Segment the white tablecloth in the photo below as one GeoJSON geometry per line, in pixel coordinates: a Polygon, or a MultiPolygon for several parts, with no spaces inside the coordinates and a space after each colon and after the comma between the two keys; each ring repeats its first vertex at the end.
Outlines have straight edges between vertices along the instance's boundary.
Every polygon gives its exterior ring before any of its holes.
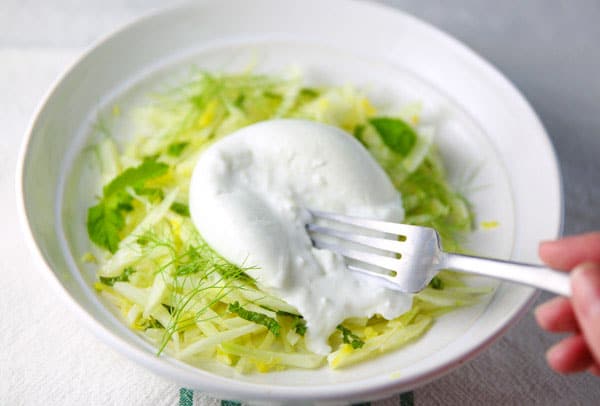
{"type": "MultiPolygon", "coordinates": [[[[175,383],[158,377],[106,347],[80,326],[76,319],[48,287],[32,262],[23,240],[16,213],[14,182],[17,154],[29,119],[36,105],[51,83],[94,37],[149,7],[135,1],[90,2],[89,9],[64,0],[57,3],[65,10],[56,9],[41,1],[37,4],[9,2],[0,13],[0,32],[8,27],[8,32],[0,33],[0,197],[0,358],[0,404],[53,405],[89,404],[94,405],[164,405],[221,404],[197,392],[186,391],[175,383]],[[68,26],[68,20],[74,13],[85,21],[68,26]],[[31,32],[17,31],[35,29],[35,21],[41,22],[35,38],[31,32]],[[25,26],[18,21],[28,21],[30,11],[33,22],[25,26]],[[49,31],[48,37],[44,40],[44,29],[49,31]]],[[[544,350],[557,338],[539,331],[529,313],[525,319],[482,355],[458,370],[403,397],[390,400],[387,404],[446,404],[476,405],[483,404],[600,404],[600,379],[585,374],[565,377],[552,373],[544,363],[544,350]]],[[[575,134],[558,135],[556,129],[581,119],[580,111],[556,111],[557,117],[542,102],[544,120],[552,135],[565,173],[566,189],[581,192],[578,199],[567,198],[566,229],[573,232],[598,227],[598,184],[600,166],[596,160],[599,154],[600,122],[598,115],[585,117],[580,125],[596,131],[595,137],[575,134]],[[579,146],[566,140],[567,135],[579,141],[579,146]],[[588,209],[595,204],[596,212],[588,209]]],[[[589,91],[594,92],[596,112],[600,98],[600,83],[596,75],[595,82],[589,84],[589,91]]],[[[431,8],[419,8],[416,2],[407,1],[402,4],[427,14],[431,8]]],[[[539,95],[550,94],[557,88],[549,82],[548,88],[538,88],[539,95]]],[[[576,87],[584,78],[569,77],[576,87]]],[[[576,102],[588,107],[587,96],[576,102]]],[[[539,82],[533,79],[525,87],[539,82]]],[[[600,17],[600,12],[596,6],[596,18],[600,17]]]]}

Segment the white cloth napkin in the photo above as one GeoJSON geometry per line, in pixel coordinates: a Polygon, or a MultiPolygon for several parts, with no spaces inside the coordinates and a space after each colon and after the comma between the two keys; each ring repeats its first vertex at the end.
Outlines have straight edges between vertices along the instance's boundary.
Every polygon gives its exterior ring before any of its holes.
{"type": "MultiPolygon", "coordinates": [[[[13,405],[234,405],[238,403],[210,398],[198,391],[194,392],[155,375],[121,356],[100,342],[81,326],[53,291],[49,291],[39,270],[35,268],[23,240],[16,213],[14,183],[17,154],[29,119],[39,101],[51,83],[80,51],[65,49],[0,49],[0,197],[0,343],[0,404],[13,405]]],[[[536,327],[532,317],[528,316],[506,336],[481,356],[454,372],[409,394],[394,397],[380,403],[385,405],[436,404],[452,405],[511,404],[597,404],[600,397],[600,380],[587,375],[564,377],[551,373],[544,363],[544,350],[556,339],[543,333],[536,327]]]]}

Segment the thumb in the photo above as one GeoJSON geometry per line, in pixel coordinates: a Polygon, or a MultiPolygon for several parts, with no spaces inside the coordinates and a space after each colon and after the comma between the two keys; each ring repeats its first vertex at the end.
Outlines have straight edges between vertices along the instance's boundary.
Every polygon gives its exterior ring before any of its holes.
{"type": "Polygon", "coordinates": [[[594,358],[597,364],[600,364],[600,264],[592,263],[585,263],[576,267],[571,274],[572,296],[573,308],[578,322],[583,334],[588,347],[594,358]]]}

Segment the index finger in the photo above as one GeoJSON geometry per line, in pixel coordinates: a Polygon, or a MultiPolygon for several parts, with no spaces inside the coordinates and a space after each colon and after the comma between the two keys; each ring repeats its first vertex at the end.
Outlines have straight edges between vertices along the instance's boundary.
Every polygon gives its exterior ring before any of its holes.
{"type": "Polygon", "coordinates": [[[600,231],[590,233],[567,237],[554,241],[549,241],[541,243],[539,247],[539,256],[546,264],[555,269],[568,270],[583,262],[600,262],[600,231]]]}

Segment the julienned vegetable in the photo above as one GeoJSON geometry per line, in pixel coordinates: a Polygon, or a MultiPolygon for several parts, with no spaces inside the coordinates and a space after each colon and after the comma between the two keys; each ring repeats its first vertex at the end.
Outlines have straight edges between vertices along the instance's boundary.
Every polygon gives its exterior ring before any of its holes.
{"type": "Polygon", "coordinates": [[[295,117],[316,120],[341,127],[360,141],[385,170],[402,195],[408,223],[433,226],[441,233],[446,250],[460,250],[460,238],[471,230],[472,216],[467,201],[449,186],[433,141],[433,129],[419,126],[419,105],[406,106],[395,115],[379,116],[367,97],[352,88],[306,88],[298,77],[290,79],[249,74],[217,75],[198,71],[191,80],[131,112],[135,131],[121,153],[111,137],[105,137],[97,146],[104,185],[99,202],[88,210],[87,228],[90,239],[104,254],[99,262],[96,290],[119,309],[128,325],[156,344],[159,353],[164,350],[185,361],[199,365],[209,359],[233,366],[241,372],[278,370],[284,368],[316,368],[326,363],[333,368],[345,367],[399,347],[421,336],[441,314],[476,302],[489,289],[471,288],[455,273],[442,271],[424,291],[414,297],[412,309],[395,320],[386,320],[380,317],[347,319],[332,332],[329,341],[333,349],[328,357],[310,353],[303,344],[307,326],[298,311],[288,304],[259,290],[246,272],[249,268],[228,263],[205,243],[192,224],[187,205],[190,177],[199,154],[214,141],[240,128],[262,120],[280,117],[295,117]]]}

